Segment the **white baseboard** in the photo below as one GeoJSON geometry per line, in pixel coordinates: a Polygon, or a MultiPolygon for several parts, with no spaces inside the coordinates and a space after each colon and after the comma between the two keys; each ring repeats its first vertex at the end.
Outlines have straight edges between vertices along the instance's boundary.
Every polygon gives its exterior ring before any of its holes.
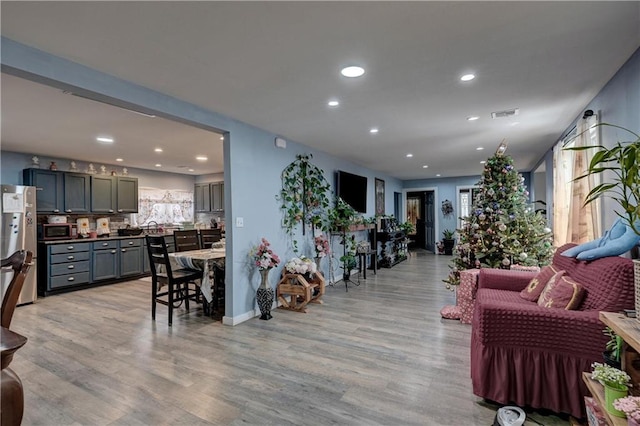
{"type": "MultiPolygon", "coordinates": [[[[223,325],[227,325],[234,326],[258,316],[262,315],[259,310],[253,309],[243,314],[233,317],[227,316],[223,316],[222,321],[223,325]]],[[[275,310],[275,309],[282,304],[277,300],[275,300],[271,310],[275,310]]]]}

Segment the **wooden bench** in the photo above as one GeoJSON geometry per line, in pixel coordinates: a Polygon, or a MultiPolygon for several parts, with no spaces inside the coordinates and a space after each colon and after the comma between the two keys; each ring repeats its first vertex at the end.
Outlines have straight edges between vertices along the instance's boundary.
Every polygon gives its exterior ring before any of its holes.
{"type": "Polygon", "coordinates": [[[282,277],[277,286],[276,293],[277,299],[281,304],[281,308],[307,313],[306,306],[309,303],[323,304],[321,298],[325,291],[325,279],[321,273],[314,273],[311,278],[300,274],[283,273],[282,277]],[[290,296],[288,301],[285,296],[290,296]]]}

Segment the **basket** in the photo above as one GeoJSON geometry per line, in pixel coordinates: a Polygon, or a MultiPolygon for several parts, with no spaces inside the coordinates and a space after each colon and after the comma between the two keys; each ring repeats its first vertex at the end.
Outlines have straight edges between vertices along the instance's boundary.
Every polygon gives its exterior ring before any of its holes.
{"type": "Polygon", "coordinates": [[[636,318],[639,322],[640,320],[639,316],[640,312],[640,260],[635,260],[634,258],[633,262],[634,268],[634,273],[635,295],[635,302],[636,318]]]}

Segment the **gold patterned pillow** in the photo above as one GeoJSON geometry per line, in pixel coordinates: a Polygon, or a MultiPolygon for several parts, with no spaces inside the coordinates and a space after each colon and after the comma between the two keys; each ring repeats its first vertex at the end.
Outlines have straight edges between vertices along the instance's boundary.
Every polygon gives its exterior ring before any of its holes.
{"type": "Polygon", "coordinates": [[[541,270],[529,283],[525,289],[520,292],[520,296],[524,299],[532,302],[536,302],[545,287],[551,278],[556,274],[561,271],[556,269],[553,265],[548,265],[541,270]]]}
{"type": "Polygon", "coordinates": [[[583,286],[567,276],[561,276],[557,273],[548,283],[539,298],[538,305],[549,308],[558,308],[568,310],[574,310],[578,308],[584,296],[584,290],[583,286]]]}

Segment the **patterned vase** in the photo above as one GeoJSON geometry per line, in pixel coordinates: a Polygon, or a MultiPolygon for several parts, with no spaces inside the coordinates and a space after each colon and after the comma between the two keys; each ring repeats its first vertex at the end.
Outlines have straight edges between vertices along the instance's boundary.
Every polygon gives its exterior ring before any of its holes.
{"type": "Polygon", "coordinates": [[[268,278],[269,273],[271,268],[260,270],[261,278],[261,283],[256,293],[256,297],[261,314],[260,320],[268,320],[272,318],[271,312],[271,308],[273,303],[274,297],[274,292],[273,288],[269,285],[268,278]]]}

